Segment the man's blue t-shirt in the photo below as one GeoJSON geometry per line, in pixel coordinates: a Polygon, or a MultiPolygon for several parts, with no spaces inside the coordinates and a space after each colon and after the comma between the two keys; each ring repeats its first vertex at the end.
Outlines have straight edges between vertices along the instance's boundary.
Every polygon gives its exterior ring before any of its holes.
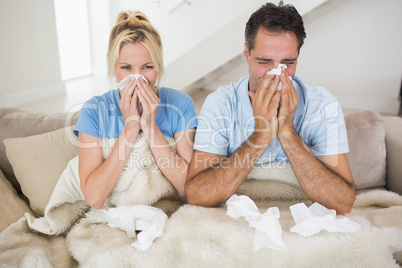
{"type": "MultiPolygon", "coordinates": [[[[251,135],[255,129],[255,124],[252,106],[248,93],[249,76],[245,76],[236,83],[219,88],[208,96],[202,107],[198,120],[198,125],[193,149],[220,155],[231,156],[251,135]]],[[[346,130],[343,113],[339,103],[336,98],[325,89],[320,87],[308,87],[296,76],[292,82],[298,95],[298,103],[294,117],[293,124],[295,130],[309,148],[314,156],[343,154],[349,152],[346,130]]],[[[276,136],[258,162],[261,163],[277,161],[288,161],[278,138],[276,136]]]]}
{"type": "MultiPolygon", "coordinates": [[[[118,104],[120,97],[118,90],[112,90],[100,96],[93,97],[86,102],[81,109],[78,121],[74,128],[75,135],[78,136],[78,132],[82,132],[100,138],[118,138],[123,130],[125,124],[124,119],[118,104]]],[[[156,123],[164,136],[173,137],[175,133],[188,129],[197,127],[197,119],[192,98],[187,94],[170,88],[162,87],[158,91],[160,101],[156,117],[156,123]]]]}

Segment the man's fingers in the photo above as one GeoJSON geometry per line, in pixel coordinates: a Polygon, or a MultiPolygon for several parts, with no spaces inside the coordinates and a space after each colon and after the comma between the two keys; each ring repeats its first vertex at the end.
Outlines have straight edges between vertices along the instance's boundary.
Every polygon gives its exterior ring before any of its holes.
{"type": "Polygon", "coordinates": [[[282,92],[280,91],[276,91],[272,99],[271,100],[271,106],[273,106],[273,108],[277,111],[279,106],[279,102],[280,102],[282,96],[282,92]]]}
{"type": "Polygon", "coordinates": [[[260,96],[265,95],[266,92],[271,83],[275,78],[275,76],[273,75],[265,75],[261,80],[258,85],[257,87],[256,94],[260,96]]]}

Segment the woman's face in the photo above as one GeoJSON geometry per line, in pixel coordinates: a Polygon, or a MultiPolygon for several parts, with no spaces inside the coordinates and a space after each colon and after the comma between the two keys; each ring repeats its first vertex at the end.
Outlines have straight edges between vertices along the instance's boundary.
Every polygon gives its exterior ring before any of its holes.
{"type": "Polygon", "coordinates": [[[119,57],[116,67],[115,71],[117,82],[119,82],[129,75],[132,74],[140,74],[144,76],[147,80],[151,88],[154,88],[156,84],[158,76],[158,73],[154,65],[150,54],[147,48],[142,44],[138,42],[131,42],[122,46],[120,50],[119,57]]]}

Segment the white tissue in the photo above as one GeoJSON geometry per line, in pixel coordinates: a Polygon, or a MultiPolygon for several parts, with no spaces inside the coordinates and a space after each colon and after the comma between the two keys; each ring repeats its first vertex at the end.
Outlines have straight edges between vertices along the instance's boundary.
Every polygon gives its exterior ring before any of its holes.
{"type": "Polygon", "coordinates": [[[136,205],[134,206],[120,206],[115,208],[111,208],[107,211],[104,211],[107,216],[108,225],[111,227],[116,227],[125,231],[129,237],[136,237],[136,231],[142,231],[137,235],[137,240],[130,245],[141,251],[144,251],[148,249],[156,238],[162,235],[164,226],[168,216],[160,209],[154,207],[142,205],[136,205]]]}
{"type": "Polygon", "coordinates": [[[141,77],[148,85],[149,83],[145,77],[140,74],[131,74],[129,75],[118,83],[117,88],[121,90],[125,89],[124,88],[133,76],[136,79],[134,80],[138,80],[139,77],[141,77]]]}
{"type": "Polygon", "coordinates": [[[318,203],[313,204],[308,208],[304,203],[300,203],[290,207],[291,214],[296,224],[289,230],[294,233],[297,233],[302,236],[305,237],[313,235],[319,232],[324,229],[330,232],[341,232],[354,233],[360,228],[359,224],[343,216],[337,219],[336,210],[328,209],[318,203]]]}
{"type": "Polygon", "coordinates": [[[271,70],[266,74],[270,75],[274,74],[275,75],[280,75],[282,70],[282,66],[285,69],[287,69],[287,65],[285,64],[279,64],[278,67],[271,70]]]}
{"type": "MultiPolygon", "coordinates": [[[[138,80],[140,76],[148,85],[149,83],[145,77],[140,74],[131,74],[118,83],[117,88],[120,88],[118,89],[123,90],[124,88],[133,76],[136,80],[138,80]]],[[[143,108],[141,103],[138,97],[137,102],[137,108],[139,112],[140,116],[141,116],[143,112],[143,108]]]]}
{"type": "Polygon", "coordinates": [[[278,207],[269,208],[265,214],[261,214],[253,201],[249,197],[244,195],[238,196],[234,194],[226,201],[227,209],[227,215],[234,218],[244,217],[249,224],[249,226],[255,228],[254,243],[254,250],[257,250],[263,247],[265,247],[276,250],[287,250],[286,246],[282,240],[282,229],[279,222],[280,213],[278,207]]]}
{"type": "MultiPolygon", "coordinates": [[[[271,70],[267,73],[267,75],[271,75],[273,74],[277,76],[279,76],[280,75],[282,71],[282,66],[285,69],[287,69],[287,65],[285,64],[279,64],[278,67],[271,70]]],[[[282,86],[282,84],[280,81],[277,88],[277,91],[281,90],[282,86]]],[[[292,80],[292,78],[293,77],[289,76],[290,80],[292,80]]]]}

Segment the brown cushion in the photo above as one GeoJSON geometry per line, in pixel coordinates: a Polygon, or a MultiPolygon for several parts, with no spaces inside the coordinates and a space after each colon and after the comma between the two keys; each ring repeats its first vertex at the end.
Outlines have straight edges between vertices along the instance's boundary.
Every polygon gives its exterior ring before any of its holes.
{"type": "Polygon", "coordinates": [[[68,127],[43,134],[20,138],[11,138],[4,140],[7,156],[12,166],[19,183],[20,183],[23,194],[28,198],[30,207],[37,215],[42,216],[55,186],[60,176],[70,160],[74,157],[78,155],[78,141],[72,132],[72,127],[68,127]]]}
{"type": "Polygon", "coordinates": [[[349,153],[346,155],[348,159],[357,190],[374,187],[385,187],[386,183],[386,158],[385,135],[385,128],[382,118],[379,113],[372,111],[364,111],[353,113],[345,117],[349,146],[349,153]]]}
{"type": "Polygon", "coordinates": [[[6,156],[3,140],[7,138],[24,137],[44,133],[75,124],[78,119],[79,112],[65,113],[54,113],[50,114],[40,113],[32,113],[13,108],[0,108],[0,169],[3,170],[5,176],[12,184],[19,194],[21,193],[21,189],[10,164],[6,156]]]}
{"type": "Polygon", "coordinates": [[[27,212],[33,215],[32,211],[30,209],[26,203],[20,198],[15,190],[12,186],[10,182],[6,179],[2,171],[0,169],[0,233],[5,229],[11,224],[18,220],[27,212]]]}

